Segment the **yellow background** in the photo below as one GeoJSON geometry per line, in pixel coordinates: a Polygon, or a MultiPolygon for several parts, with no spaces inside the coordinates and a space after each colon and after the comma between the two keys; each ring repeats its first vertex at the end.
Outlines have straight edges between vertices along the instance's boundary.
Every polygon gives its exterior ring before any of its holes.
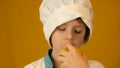
{"type": "MultiPolygon", "coordinates": [[[[0,0],[0,68],[23,68],[23,66],[29,63],[42,57],[46,54],[47,50],[49,47],[46,42],[42,31],[42,25],[39,20],[39,8],[41,1],[42,0],[0,0]]],[[[94,12],[93,31],[93,35],[89,42],[89,43],[86,44],[86,46],[82,47],[83,53],[90,59],[98,60],[104,64],[106,68],[120,68],[120,24],[120,0],[91,0],[93,7],[94,12]]]]}

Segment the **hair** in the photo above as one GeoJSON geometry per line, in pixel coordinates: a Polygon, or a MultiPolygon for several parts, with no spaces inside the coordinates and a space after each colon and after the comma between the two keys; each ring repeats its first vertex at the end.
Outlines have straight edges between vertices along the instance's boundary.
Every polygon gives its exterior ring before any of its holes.
{"type": "Polygon", "coordinates": [[[84,43],[83,41],[84,44],[87,43],[88,40],[90,35],[90,30],[86,25],[86,31],[84,39],[84,43]]]}
{"type": "Polygon", "coordinates": [[[53,36],[50,36],[49,42],[50,40],[50,44],[52,47],[52,41],[51,37],[53,36]]]}
{"type": "MultiPolygon", "coordinates": [[[[87,43],[87,42],[89,38],[90,33],[90,29],[88,27],[80,17],[75,19],[79,21],[81,20],[85,26],[86,31],[85,34],[83,44],[87,43]]],[[[52,41],[51,38],[52,40],[52,35],[51,35],[49,40],[51,47],[52,45],[52,41]]]]}
{"type": "Polygon", "coordinates": [[[89,38],[90,33],[90,29],[88,27],[80,17],[79,18],[75,18],[77,19],[75,20],[82,21],[85,26],[86,31],[85,34],[83,44],[87,43],[87,42],[89,38]]]}

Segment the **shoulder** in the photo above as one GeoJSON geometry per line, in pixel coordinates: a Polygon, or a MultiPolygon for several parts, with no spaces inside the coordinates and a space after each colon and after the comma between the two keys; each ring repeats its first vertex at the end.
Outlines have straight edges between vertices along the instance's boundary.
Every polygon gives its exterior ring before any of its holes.
{"type": "Polygon", "coordinates": [[[40,59],[35,61],[25,66],[24,68],[45,68],[44,65],[44,58],[42,58],[40,59]]]}
{"type": "Polygon", "coordinates": [[[88,62],[90,66],[90,68],[105,68],[103,64],[98,61],[94,60],[89,60],[88,62]]]}

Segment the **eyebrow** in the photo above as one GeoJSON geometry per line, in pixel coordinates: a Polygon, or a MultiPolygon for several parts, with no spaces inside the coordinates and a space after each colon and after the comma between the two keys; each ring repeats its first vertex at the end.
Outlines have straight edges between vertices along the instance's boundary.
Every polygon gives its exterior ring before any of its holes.
{"type": "Polygon", "coordinates": [[[77,25],[74,27],[83,27],[83,25],[77,25]]]}

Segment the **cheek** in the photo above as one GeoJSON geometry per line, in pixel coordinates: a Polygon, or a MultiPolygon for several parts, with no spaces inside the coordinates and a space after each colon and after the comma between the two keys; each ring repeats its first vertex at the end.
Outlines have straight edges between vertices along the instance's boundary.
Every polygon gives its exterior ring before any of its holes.
{"type": "Polygon", "coordinates": [[[75,43],[77,47],[78,46],[82,45],[84,40],[85,32],[81,33],[83,34],[77,35],[75,36],[75,40],[74,45],[75,43]]]}
{"type": "Polygon", "coordinates": [[[83,41],[84,40],[80,37],[75,37],[77,38],[73,41],[74,45],[78,47],[82,45],[83,41]]]}
{"type": "Polygon", "coordinates": [[[63,47],[63,41],[62,41],[64,37],[63,38],[63,34],[62,36],[59,32],[54,32],[56,33],[53,33],[51,40],[52,41],[53,49],[57,49],[57,50],[63,47]]]}

